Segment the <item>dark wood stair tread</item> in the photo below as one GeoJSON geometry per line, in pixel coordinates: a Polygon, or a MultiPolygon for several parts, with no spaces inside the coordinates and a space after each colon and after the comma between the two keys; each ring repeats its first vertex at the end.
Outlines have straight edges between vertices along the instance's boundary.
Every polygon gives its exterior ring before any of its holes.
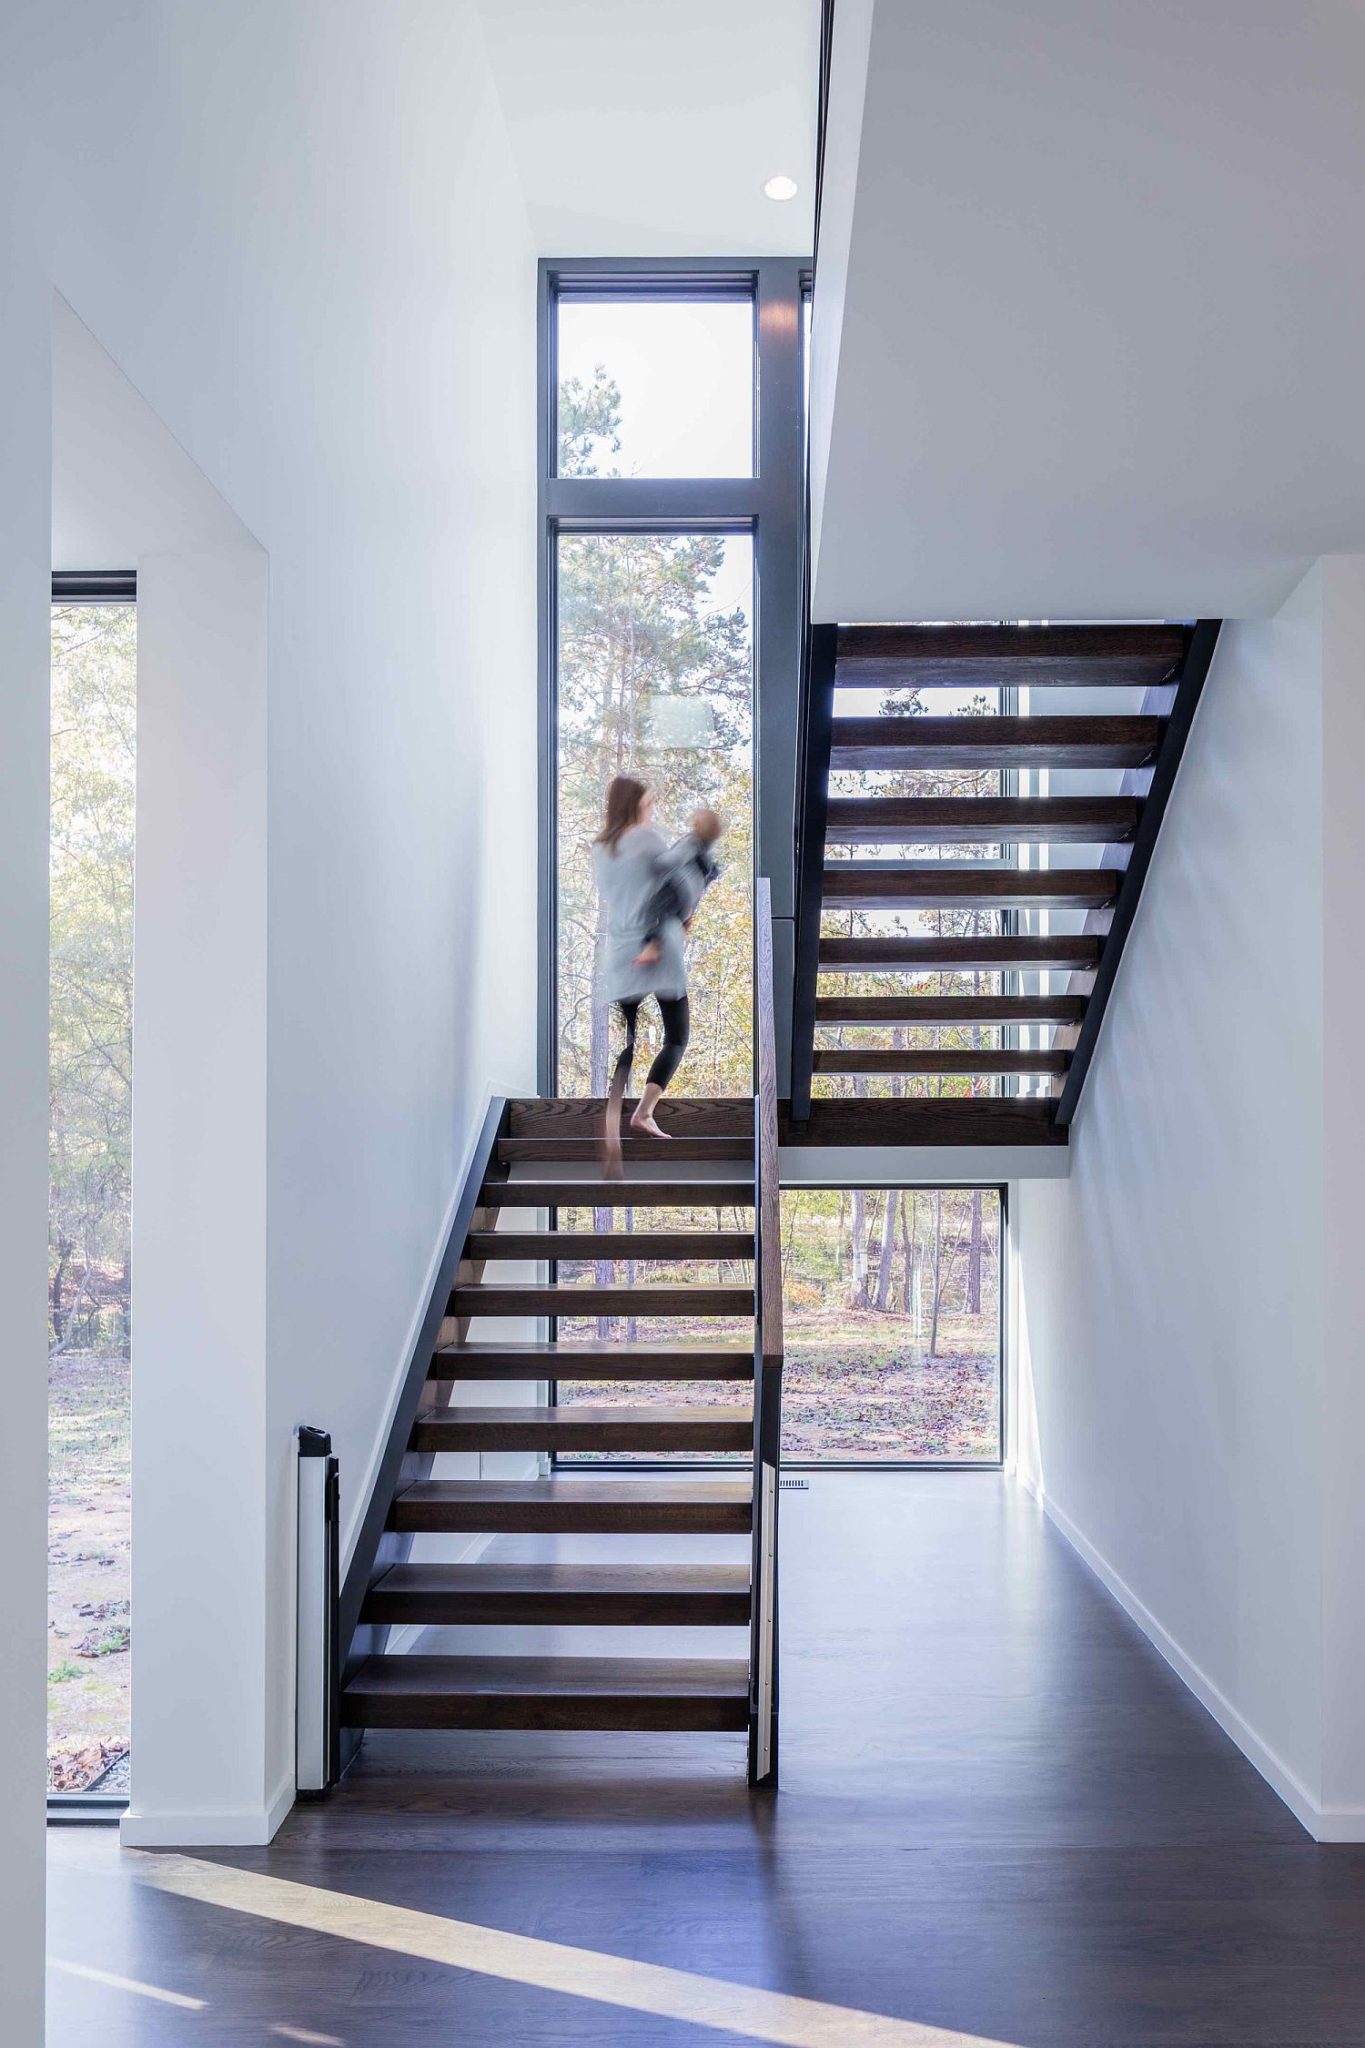
{"type": "Polygon", "coordinates": [[[748,1666],[744,1660],[627,1658],[455,1657],[397,1655],[367,1658],[342,1693],[342,1718],[346,1725],[449,1728],[743,1729],[748,1721],[748,1666]]]}
{"type": "Polygon", "coordinates": [[[422,1480],[399,1492],[390,1510],[389,1525],[392,1529],[460,1532],[603,1533],[634,1531],[641,1533],[747,1533],[751,1524],[751,1489],[747,1481],[639,1481],[555,1477],[520,1481],[476,1480],[422,1480]]]}
{"type": "Polygon", "coordinates": [[[1067,1051],[998,1049],[974,1050],[857,1049],[816,1047],[813,1072],[829,1074],[919,1074],[961,1076],[977,1074],[1048,1075],[1065,1074],[1071,1057],[1067,1051]]]}
{"type": "Polygon", "coordinates": [[[527,1282],[501,1285],[478,1284],[457,1286],[450,1295],[448,1312],[453,1316],[526,1315],[684,1317],[751,1316],[754,1309],[754,1287],[681,1284],[672,1286],[583,1284],[559,1286],[527,1282]]]}
{"type": "Polygon", "coordinates": [[[508,1563],[481,1560],[470,1564],[421,1563],[392,1566],[368,1593],[361,1619],[387,1625],[670,1625],[729,1626],[746,1624],[750,1613],[750,1581],[748,1565],[536,1562],[508,1563]]]}
{"type": "Polygon", "coordinates": [[[577,1177],[486,1181],[479,1197],[482,1208],[632,1208],[653,1207],[753,1209],[754,1187],[752,1176],[736,1176],[733,1180],[702,1178],[694,1180],[638,1177],[608,1180],[577,1177]]]}
{"type": "MultiPolygon", "coordinates": [[[[698,1137],[657,1138],[623,1132],[624,1161],[645,1160],[752,1161],[754,1146],[752,1137],[698,1137]]],[[[504,1163],[528,1161],[579,1163],[599,1162],[602,1150],[600,1137],[511,1136],[498,1139],[498,1158],[504,1163]]]]}
{"type": "Polygon", "coordinates": [[[737,1346],[688,1346],[584,1341],[569,1343],[477,1343],[447,1347],[433,1354],[431,1378],[458,1380],[496,1379],[751,1380],[755,1366],[752,1348],[737,1346]]]}
{"type": "Polygon", "coordinates": [[[836,687],[975,687],[1025,683],[1033,687],[1080,685],[1152,686],[1174,679],[1184,663],[1188,641],[1186,629],[1177,625],[1106,624],[1070,626],[928,626],[922,625],[840,626],[836,643],[836,687]]]}
{"type": "MultiPolygon", "coordinates": [[[[682,1097],[670,1094],[657,1105],[657,1121],[673,1138],[716,1139],[746,1139],[751,1145],[754,1132],[754,1107],[752,1097],[682,1097]]],[[[577,1096],[573,1097],[516,1099],[508,1104],[507,1135],[517,1138],[544,1137],[553,1140],[580,1138],[597,1140],[607,1104],[602,1097],[577,1096]]],[[[629,1095],[624,1105],[626,1119],[635,1108],[639,1096],[629,1095]]]]}
{"type": "Polygon", "coordinates": [[[1040,766],[1126,768],[1149,764],[1156,758],[1164,723],[1156,717],[1085,716],[909,716],[835,718],[832,728],[831,767],[836,770],[933,769],[1040,766]]]}
{"type": "Polygon", "coordinates": [[[921,845],[986,842],[1043,843],[1089,843],[1126,842],[1134,837],[1141,815],[1141,801],[1132,797],[1064,797],[958,796],[928,797],[872,796],[828,800],[825,837],[828,843],[921,845]]]}
{"type": "Polygon", "coordinates": [[[1022,996],[965,994],[946,996],[835,996],[816,999],[815,1019],[817,1026],[854,1025],[972,1026],[1016,1024],[1072,1024],[1080,1022],[1086,1009],[1084,996],[1022,996]]]}
{"type": "Polygon", "coordinates": [[[812,1103],[809,1117],[798,1122],[787,1113],[781,1115],[781,1144],[794,1147],[859,1146],[998,1146],[1067,1144],[1067,1131],[1056,1123],[1056,1103],[1048,1097],[961,1096],[957,1097],[868,1097],[818,1098],[812,1103]]]}
{"type": "Polygon", "coordinates": [[[1098,965],[1102,941],[1095,935],[968,937],[909,936],[893,934],[862,937],[825,937],[820,940],[818,960],[821,973],[909,971],[921,974],[1057,969],[1092,970],[1098,965]]]}
{"type": "Polygon", "coordinates": [[[480,1407],[431,1410],[417,1417],[410,1446],[421,1453],[472,1450],[648,1451],[653,1450],[742,1451],[753,1448],[753,1410],[732,1403],[720,1406],[628,1406],[586,1402],[546,1406],[480,1407]]]}
{"type": "Polygon", "coordinates": [[[466,1244],[466,1257],[473,1260],[584,1260],[637,1261],[742,1260],[754,1257],[754,1233],[729,1231],[697,1232],[679,1231],[607,1232],[571,1231],[557,1232],[472,1232],[466,1244]]]}
{"type": "Polygon", "coordinates": [[[831,908],[854,907],[877,902],[920,907],[953,906],[1007,907],[1046,904],[1069,907],[1105,907],[1116,899],[1123,871],[1116,868],[1022,870],[940,862],[910,863],[829,862],[823,870],[822,901],[831,908]]]}

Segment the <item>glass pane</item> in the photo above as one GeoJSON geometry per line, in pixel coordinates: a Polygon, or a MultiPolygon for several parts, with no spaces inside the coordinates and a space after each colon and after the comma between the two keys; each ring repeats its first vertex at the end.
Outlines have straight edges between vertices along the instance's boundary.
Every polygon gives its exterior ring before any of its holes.
{"type": "Polygon", "coordinates": [[[996,1189],[789,1190],[783,1194],[785,1353],[782,1455],[803,1461],[975,1463],[997,1461],[1001,1454],[1001,1202],[996,1189]]]}
{"type": "Polygon", "coordinates": [[[52,617],[49,1412],[49,1785],[53,1790],[119,1789],[129,1739],[130,1487],[129,1435],[131,1066],[136,632],[134,605],[56,605],[52,617]]]}
{"type": "MultiPolygon", "coordinates": [[[[749,535],[592,534],[560,537],[558,559],[558,896],[557,909],[558,1091],[566,1095],[603,1096],[621,1027],[597,998],[596,973],[602,941],[591,854],[612,776],[626,772],[646,781],[654,800],[656,821],[668,836],[683,832],[697,807],[714,807],[727,823],[717,851],[723,873],[702,899],[687,950],[692,1037],[676,1083],[677,1092],[693,1095],[749,1094],[752,1088],[751,895],[753,803],[752,758],[752,542],[749,535]]],[[[652,1001],[644,1006],[634,1085],[636,1092],[658,1042],[658,1016],[652,1001]]]]}
{"type": "Polygon", "coordinates": [[[565,296],[558,303],[558,475],[567,476],[671,478],[752,476],[754,466],[754,320],[752,300],[616,300],[565,296]]]}

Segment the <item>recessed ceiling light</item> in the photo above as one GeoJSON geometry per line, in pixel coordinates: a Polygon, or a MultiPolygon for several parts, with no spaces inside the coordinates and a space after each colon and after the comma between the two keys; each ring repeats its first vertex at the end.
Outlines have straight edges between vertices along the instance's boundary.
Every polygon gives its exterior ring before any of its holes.
{"type": "Polygon", "coordinates": [[[798,193],[798,186],[795,180],[783,173],[767,179],[763,188],[765,194],[770,200],[782,202],[791,200],[798,193]]]}

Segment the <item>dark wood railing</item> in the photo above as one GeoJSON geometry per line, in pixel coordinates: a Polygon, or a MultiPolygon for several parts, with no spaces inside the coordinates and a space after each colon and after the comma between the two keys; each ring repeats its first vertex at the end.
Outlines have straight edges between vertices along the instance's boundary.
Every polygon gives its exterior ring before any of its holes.
{"type": "Polygon", "coordinates": [[[756,1049],[755,1150],[756,1301],[753,1484],[753,1544],[750,1673],[749,1783],[773,1787],[777,1779],[778,1681],[778,1515],[783,1359],[781,1241],[777,1086],[771,894],[768,878],[760,877],[755,891],[755,1029],[756,1049]]]}

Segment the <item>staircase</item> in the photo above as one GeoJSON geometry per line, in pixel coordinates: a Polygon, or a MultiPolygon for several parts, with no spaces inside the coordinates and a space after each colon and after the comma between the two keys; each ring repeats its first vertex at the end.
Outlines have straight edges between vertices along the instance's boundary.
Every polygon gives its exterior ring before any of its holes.
{"type": "Polygon", "coordinates": [[[1065,1142],[1217,637],[1218,621],[1194,625],[978,626],[923,625],[812,627],[798,809],[798,912],[790,1118],[795,1143],[813,1113],[854,1142],[994,1143],[1065,1142]],[[813,1101],[814,1086],[829,1076],[843,1093],[866,1096],[871,1076],[883,1083],[876,1103],[813,1101]],[[933,694],[952,690],[978,702],[939,716],[933,694]],[[1001,692],[996,716],[978,694],[1001,692]],[[882,698],[874,716],[861,703],[882,698]]]}
{"type": "MultiPolygon", "coordinates": [[[[341,1638],[350,1642],[340,1701],[343,1728],[734,1731],[748,1733],[750,1779],[770,1783],[775,1773],[775,1567],[763,1550],[775,1544],[777,1406],[781,1393],[780,1285],[766,1286],[766,1328],[755,1295],[763,1217],[777,1276],[776,1096],[771,1084],[755,1101],[665,1101],[659,1118],[671,1139],[625,1138],[624,1180],[604,1180],[598,1162],[601,1103],[577,1100],[513,1101],[491,1112],[435,1314],[436,1339],[415,1372],[342,1603],[341,1638]],[[698,1627],[735,1631],[733,1656],[545,1654],[543,1636],[607,1626],[651,1630],[698,1627]],[[526,1654],[489,1653],[430,1651],[420,1635],[395,1649],[389,1633],[473,1628],[535,1632],[526,1654]],[[733,1471],[661,1469],[642,1476],[566,1470],[554,1460],[579,1454],[732,1461],[733,1471]],[[412,1561],[413,1539],[433,1535],[482,1545],[463,1561],[412,1561]],[[611,1386],[615,1399],[554,1399],[559,1386],[611,1386]],[[585,1319],[645,1330],[644,1337],[574,1333],[585,1319]],[[497,1392],[536,1383],[535,1405],[502,1405],[497,1392]],[[434,1462],[454,1452],[477,1471],[443,1477],[434,1462]],[[518,1478],[485,1471],[508,1457],[534,1469],[518,1478]],[[558,1334],[502,1337],[499,1325],[523,1332],[528,1321],[558,1334]],[[505,1278],[510,1262],[542,1269],[533,1280],[505,1278]],[[690,1557],[689,1538],[734,1538],[690,1557]],[[765,1509],[755,1530],[755,1490],[765,1509]]],[[[770,923],[760,918],[760,1053],[772,1073],[770,923]]]]}

